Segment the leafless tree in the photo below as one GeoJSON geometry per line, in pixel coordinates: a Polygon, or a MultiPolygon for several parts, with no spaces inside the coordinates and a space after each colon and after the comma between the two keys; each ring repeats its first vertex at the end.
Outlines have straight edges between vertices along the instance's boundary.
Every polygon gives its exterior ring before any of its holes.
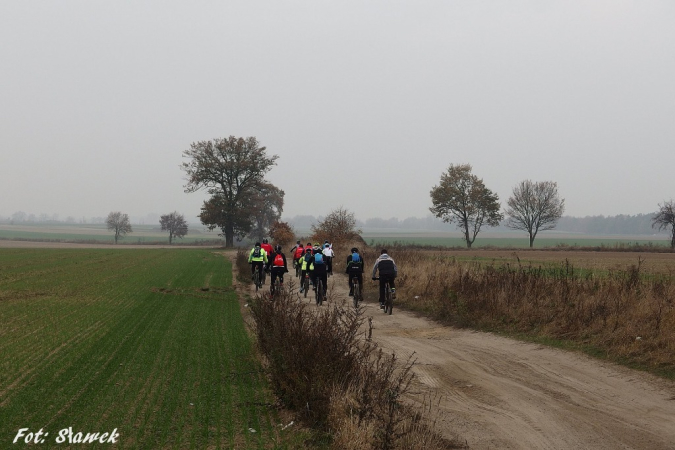
{"type": "Polygon", "coordinates": [[[341,244],[352,240],[360,236],[361,230],[356,228],[356,221],[354,213],[348,211],[347,209],[341,207],[332,211],[319,223],[311,227],[313,234],[312,238],[317,241],[327,240],[337,246],[341,244]]]}
{"type": "Polygon", "coordinates": [[[656,228],[660,231],[670,227],[671,239],[671,244],[670,242],[671,249],[675,249],[675,203],[672,199],[659,205],[659,210],[655,214],[652,220],[652,227],[656,228]]]}
{"type": "Polygon", "coordinates": [[[185,220],[184,216],[176,212],[172,212],[172,213],[161,216],[159,221],[161,226],[161,231],[169,231],[169,244],[172,244],[173,238],[182,238],[188,234],[188,225],[185,220]]]}
{"type": "Polygon", "coordinates": [[[559,199],[557,183],[551,181],[535,182],[524,180],[514,187],[512,195],[507,202],[507,208],[505,212],[507,219],[506,226],[512,229],[527,231],[529,235],[529,246],[533,248],[533,243],[538,232],[553,229],[564,212],[564,199],[559,199]]]}
{"type": "Polygon", "coordinates": [[[461,230],[468,248],[470,248],[483,225],[494,226],[498,225],[503,216],[499,211],[500,207],[498,196],[485,186],[482,179],[471,173],[472,167],[468,164],[455,166],[451,164],[447,171],[441,175],[440,184],[432,189],[430,193],[433,205],[430,210],[435,216],[440,218],[445,222],[451,222],[456,221],[461,230]]]}
{"type": "Polygon", "coordinates": [[[132,228],[127,214],[123,214],[120,212],[110,212],[106,220],[107,229],[114,232],[114,236],[115,244],[117,244],[119,238],[124,236],[126,234],[132,232],[132,228]]]}

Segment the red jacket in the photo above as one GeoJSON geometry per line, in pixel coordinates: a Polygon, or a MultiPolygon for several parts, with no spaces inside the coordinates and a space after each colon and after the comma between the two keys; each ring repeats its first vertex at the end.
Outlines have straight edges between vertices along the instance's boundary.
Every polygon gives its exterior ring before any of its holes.
{"type": "Polygon", "coordinates": [[[271,255],[273,253],[273,249],[271,245],[268,243],[263,243],[262,245],[261,243],[261,248],[265,250],[267,254],[267,255],[271,255]]]}

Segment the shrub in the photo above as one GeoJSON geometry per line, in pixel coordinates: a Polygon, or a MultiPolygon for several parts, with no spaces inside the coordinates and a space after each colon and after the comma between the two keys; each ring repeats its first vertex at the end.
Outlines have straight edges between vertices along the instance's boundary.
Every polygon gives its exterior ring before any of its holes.
{"type": "Polygon", "coordinates": [[[414,360],[400,361],[396,356],[384,352],[366,336],[362,311],[333,302],[319,309],[299,300],[290,281],[285,293],[271,301],[265,296],[257,296],[249,302],[259,348],[264,356],[273,389],[284,406],[298,413],[306,423],[333,436],[332,448],[373,449],[414,448],[460,448],[431,431],[426,420],[419,410],[404,402],[403,397],[408,391],[413,375],[411,370],[414,360]]]}

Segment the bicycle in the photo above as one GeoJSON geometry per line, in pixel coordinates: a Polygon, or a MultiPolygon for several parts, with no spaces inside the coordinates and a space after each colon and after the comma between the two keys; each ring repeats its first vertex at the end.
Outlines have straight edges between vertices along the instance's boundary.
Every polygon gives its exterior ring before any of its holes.
{"type": "Polygon", "coordinates": [[[323,302],[324,298],[324,296],[323,281],[317,277],[317,283],[315,296],[316,298],[316,302],[317,306],[321,306],[323,302]]]}
{"type": "Polygon", "coordinates": [[[359,302],[363,300],[361,289],[361,284],[360,286],[359,280],[357,276],[353,276],[355,277],[352,277],[353,299],[353,303],[355,308],[359,308],[358,307],[359,302]]]}
{"type": "Polygon", "coordinates": [[[309,274],[305,274],[305,277],[303,281],[303,285],[304,297],[307,298],[308,293],[310,285],[309,280],[309,274]]]}
{"type": "Polygon", "coordinates": [[[253,280],[255,287],[256,293],[262,286],[262,284],[260,280],[260,274],[258,269],[256,267],[254,270],[254,276],[253,280]]]}
{"type": "Polygon", "coordinates": [[[279,278],[277,278],[274,283],[273,288],[272,294],[272,298],[277,298],[283,296],[283,284],[281,283],[279,278]]]}
{"type": "MultiPolygon", "coordinates": [[[[393,311],[393,305],[392,290],[388,281],[385,284],[385,291],[384,306],[383,310],[385,314],[387,314],[391,315],[393,311]]],[[[373,279],[375,280],[379,280],[381,278],[377,277],[373,279]]]]}
{"type": "Polygon", "coordinates": [[[301,272],[301,266],[297,260],[295,260],[294,263],[294,265],[296,273],[296,278],[300,278],[301,272]]]}

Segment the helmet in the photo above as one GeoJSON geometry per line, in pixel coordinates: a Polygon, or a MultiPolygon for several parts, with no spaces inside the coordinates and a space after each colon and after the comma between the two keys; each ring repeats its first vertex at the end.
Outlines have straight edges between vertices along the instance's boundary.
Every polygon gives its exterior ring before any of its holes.
{"type": "Polygon", "coordinates": [[[324,243],[327,244],[330,242],[327,240],[325,240],[324,243]]]}
{"type": "Polygon", "coordinates": [[[351,249],[351,252],[354,253],[358,253],[358,249],[355,247],[351,249]]]}
{"type": "Polygon", "coordinates": [[[263,243],[268,243],[268,239],[266,238],[264,238],[263,241],[263,243]]]}
{"type": "Polygon", "coordinates": [[[275,248],[275,252],[277,253],[281,253],[282,247],[281,249],[281,245],[276,245],[275,248]]]}
{"type": "Polygon", "coordinates": [[[255,245],[255,247],[260,247],[261,246],[260,242],[256,242],[255,245]]]}

